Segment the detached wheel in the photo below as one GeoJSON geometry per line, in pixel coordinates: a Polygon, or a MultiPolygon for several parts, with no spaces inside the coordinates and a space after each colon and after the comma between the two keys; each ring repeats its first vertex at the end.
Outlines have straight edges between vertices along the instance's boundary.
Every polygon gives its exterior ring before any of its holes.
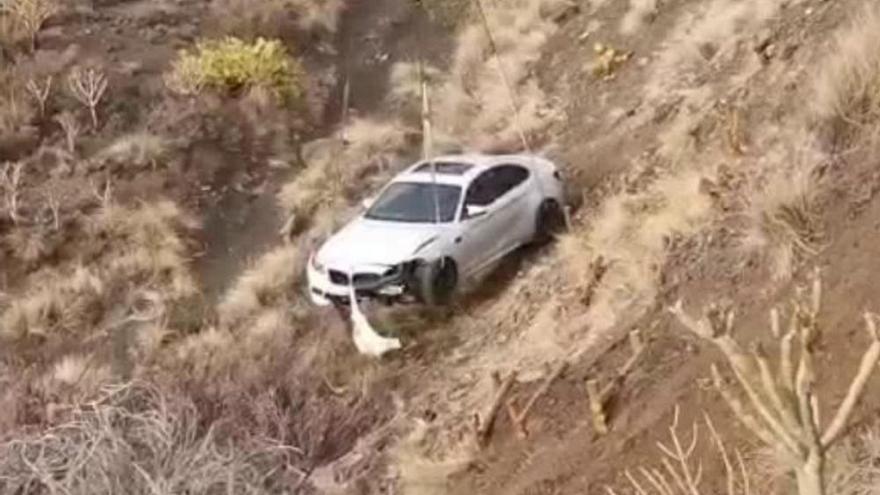
{"type": "Polygon", "coordinates": [[[536,221],[534,243],[539,244],[545,244],[551,241],[555,236],[564,231],[566,224],[565,215],[560,204],[554,200],[546,200],[541,203],[536,214],[536,221]]]}
{"type": "Polygon", "coordinates": [[[419,263],[414,272],[418,299],[423,303],[430,306],[444,305],[450,301],[457,285],[458,279],[457,267],[452,259],[443,259],[439,261],[419,263]]]}

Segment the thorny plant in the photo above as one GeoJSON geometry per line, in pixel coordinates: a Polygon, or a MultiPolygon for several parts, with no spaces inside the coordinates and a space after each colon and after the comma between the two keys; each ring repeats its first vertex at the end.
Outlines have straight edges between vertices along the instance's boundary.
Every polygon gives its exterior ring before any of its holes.
{"type": "Polygon", "coordinates": [[[84,69],[76,67],[71,72],[68,78],[68,83],[70,91],[74,98],[89,109],[92,122],[93,130],[97,130],[99,125],[97,108],[107,89],[108,85],[108,81],[104,73],[96,69],[92,68],[84,69]]]}
{"type": "MultiPolygon", "coordinates": [[[[637,495],[699,495],[703,492],[701,485],[703,478],[703,466],[701,461],[693,459],[699,440],[699,427],[697,422],[693,424],[691,436],[689,441],[684,440],[679,432],[680,409],[676,405],[672,424],[669,429],[670,437],[670,445],[658,441],[657,445],[662,454],[662,467],[640,467],[634,475],[629,469],[624,472],[628,482],[637,495]]],[[[712,438],[712,443],[720,456],[725,468],[726,495],[751,495],[750,481],[741,452],[735,450],[737,466],[735,469],[730,455],[708,414],[704,414],[704,420],[712,438]]],[[[608,495],[618,495],[614,489],[607,487],[608,495]]]]}
{"type": "Polygon", "coordinates": [[[17,162],[15,163],[7,163],[3,165],[2,171],[0,171],[0,186],[4,191],[6,212],[13,223],[18,224],[21,219],[19,212],[19,198],[24,162],[17,162]]]}
{"type": "Polygon", "coordinates": [[[26,86],[28,92],[37,103],[39,108],[39,115],[41,119],[45,116],[47,103],[53,86],[53,76],[50,75],[45,78],[42,83],[41,83],[34,79],[29,80],[26,86]]]}
{"type": "Polygon", "coordinates": [[[815,380],[813,344],[820,329],[818,321],[822,295],[821,282],[817,271],[814,276],[811,291],[798,290],[793,302],[788,328],[783,332],[778,309],[772,309],[770,316],[770,332],[779,342],[779,368],[774,371],[764,350],[757,343],[749,353],[733,339],[734,314],[732,310],[712,306],[704,319],[696,320],[685,313],[680,302],[671,310],[684,326],[700,337],[714,343],[726,357],[740,386],[748,399],[748,406],[731,390],[714,365],[712,371],[715,386],[741,422],[761,441],[784,454],[791,460],[800,495],[824,495],[826,487],[823,474],[827,451],[840,437],[880,358],[880,343],[875,316],[869,313],[864,314],[865,326],[870,342],[844,399],[830,423],[822,431],[818,399],[814,394],[815,380]],[[799,347],[799,360],[795,362],[795,347],[799,347]]]}
{"type": "Polygon", "coordinates": [[[55,117],[55,120],[62,129],[65,135],[65,140],[68,152],[74,155],[76,148],[77,140],[82,130],[82,128],[76,116],[72,112],[66,111],[55,117]]]}

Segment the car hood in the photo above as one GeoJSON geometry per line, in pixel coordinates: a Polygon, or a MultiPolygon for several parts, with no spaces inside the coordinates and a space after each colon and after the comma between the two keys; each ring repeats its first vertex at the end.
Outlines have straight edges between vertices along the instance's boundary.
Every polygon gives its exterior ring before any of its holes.
{"type": "Polygon", "coordinates": [[[318,251],[318,259],[327,266],[342,270],[365,265],[393,265],[410,259],[440,235],[442,229],[436,225],[378,221],[359,218],[349,224],[330,238],[318,251]]]}

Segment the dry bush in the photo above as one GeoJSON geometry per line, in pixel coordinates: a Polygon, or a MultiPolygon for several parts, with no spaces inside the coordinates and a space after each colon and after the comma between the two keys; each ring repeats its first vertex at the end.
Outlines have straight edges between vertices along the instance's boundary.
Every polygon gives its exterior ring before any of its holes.
{"type": "Polygon", "coordinates": [[[94,248],[98,250],[109,279],[123,281],[130,285],[160,290],[168,299],[182,299],[190,296],[196,292],[196,284],[189,267],[188,248],[185,235],[198,227],[198,223],[171,201],[162,200],[154,203],[147,203],[131,208],[113,204],[103,207],[89,219],[87,230],[91,238],[100,241],[94,248]]]}
{"type": "Polygon", "coordinates": [[[354,199],[364,191],[364,180],[372,173],[388,170],[392,162],[404,148],[406,143],[406,130],[397,124],[366,119],[355,119],[341,131],[344,141],[327,139],[310,148],[304,157],[308,167],[299,173],[295,179],[284,186],[277,195],[280,207],[296,216],[298,225],[309,220],[323,204],[354,199]]]}
{"type": "Polygon", "coordinates": [[[110,383],[112,377],[108,367],[97,362],[94,356],[72,354],[63,357],[55,363],[43,379],[42,388],[44,394],[56,397],[64,397],[67,393],[77,398],[93,397],[104,386],[110,383]]]}
{"type": "Polygon", "coordinates": [[[0,4],[0,21],[3,31],[0,36],[8,42],[16,42],[20,40],[27,40],[32,51],[36,48],[37,35],[46,20],[58,11],[59,7],[57,0],[3,0],[0,4]]]}
{"type": "Polygon", "coordinates": [[[103,316],[106,306],[106,287],[101,278],[87,268],[78,267],[69,273],[49,275],[48,280],[39,281],[27,292],[13,299],[2,315],[2,331],[7,337],[20,338],[31,336],[48,336],[56,332],[78,333],[91,332],[103,316]]]}
{"type": "Polygon", "coordinates": [[[30,228],[18,227],[13,229],[3,237],[3,243],[11,253],[29,269],[36,267],[39,262],[52,254],[55,247],[48,237],[49,233],[45,229],[38,227],[30,228]]]}
{"type": "Polygon", "coordinates": [[[622,18],[620,28],[621,33],[628,35],[634,34],[646,23],[650,21],[652,17],[656,15],[658,4],[658,0],[630,0],[630,6],[625,16],[622,18]]]}
{"type": "Polygon", "coordinates": [[[594,275],[595,261],[600,258],[605,271],[601,283],[596,289],[591,309],[597,325],[601,327],[614,321],[622,309],[632,303],[652,301],[660,270],[667,253],[667,247],[674,237],[692,235],[705,223],[710,212],[710,200],[700,189],[701,175],[696,172],[686,172],[659,179],[644,191],[633,194],[623,193],[608,198],[586,228],[577,228],[562,238],[558,247],[559,255],[577,287],[588,288],[594,275]]]}
{"type": "Polygon", "coordinates": [[[93,402],[72,408],[66,422],[39,433],[23,432],[0,446],[0,491],[7,493],[28,493],[37,492],[83,494],[146,493],[284,493],[299,480],[299,474],[292,464],[298,453],[297,447],[251,436],[241,442],[232,443],[216,434],[214,425],[205,422],[203,416],[190,401],[177,397],[168,397],[152,387],[130,385],[109,389],[93,402]]]}
{"type": "Polygon", "coordinates": [[[313,31],[321,29],[334,34],[337,30],[341,13],[345,6],[345,0],[286,0],[287,8],[293,10],[297,18],[297,23],[300,29],[307,31],[313,31]]]}
{"type": "Polygon", "coordinates": [[[27,96],[22,80],[18,73],[10,69],[0,69],[0,134],[12,135],[16,134],[33,121],[37,115],[37,110],[27,96]]]}
{"type": "Polygon", "coordinates": [[[833,140],[838,142],[853,131],[874,130],[880,128],[880,66],[880,52],[877,48],[880,44],[880,8],[869,2],[851,26],[836,36],[833,47],[819,65],[820,70],[816,71],[812,98],[813,112],[820,123],[827,126],[833,140]]]}
{"type": "Polygon", "coordinates": [[[472,15],[473,4],[472,0],[415,0],[419,7],[423,8],[428,14],[431,20],[445,26],[455,27],[472,15]]]}
{"type": "Polygon", "coordinates": [[[144,168],[148,167],[155,168],[169,156],[169,143],[164,138],[145,132],[139,132],[117,138],[113,143],[99,152],[93,159],[104,165],[111,164],[124,167],[144,168]]]}
{"type": "Polygon", "coordinates": [[[213,15],[223,35],[231,35],[248,39],[253,39],[259,36],[283,37],[289,25],[295,25],[297,29],[306,32],[324,31],[331,34],[336,33],[340,17],[345,5],[345,0],[220,0],[212,3],[213,15]]]}
{"type": "Polygon", "coordinates": [[[230,329],[245,320],[273,307],[297,304],[295,300],[291,301],[290,297],[302,275],[305,265],[305,255],[293,246],[286,245],[274,249],[261,257],[237,279],[233,287],[226,292],[217,307],[217,311],[222,323],[230,329]]]}
{"type": "Polygon", "coordinates": [[[745,242],[748,249],[757,249],[768,256],[772,276],[776,281],[789,280],[797,263],[806,257],[816,255],[820,249],[821,233],[819,217],[815,207],[817,187],[810,171],[802,169],[774,172],[765,185],[753,193],[749,215],[750,224],[745,242]]]}

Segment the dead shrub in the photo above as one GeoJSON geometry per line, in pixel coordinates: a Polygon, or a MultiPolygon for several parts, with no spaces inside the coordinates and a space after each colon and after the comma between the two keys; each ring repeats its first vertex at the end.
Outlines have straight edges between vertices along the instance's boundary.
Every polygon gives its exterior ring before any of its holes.
{"type": "Polygon", "coordinates": [[[139,132],[120,137],[110,145],[99,152],[93,160],[105,166],[143,169],[149,167],[154,169],[168,157],[169,151],[169,143],[164,138],[145,132],[139,132]]]}
{"type": "Polygon", "coordinates": [[[55,246],[50,241],[48,232],[39,227],[30,228],[18,227],[11,230],[3,239],[4,243],[13,256],[22,262],[29,269],[36,267],[40,261],[52,255],[55,246]]]}
{"type": "Polygon", "coordinates": [[[295,26],[298,30],[309,33],[322,31],[333,35],[337,30],[340,16],[345,6],[345,0],[220,0],[212,3],[213,18],[222,34],[236,36],[248,39],[253,39],[259,36],[265,36],[273,38],[283,37],[288,30],[288,26],[295,26]]]}
{"type": "Polygon", "coordinates": [[[10,493],[40,490],[79,494],[143,493],[161,491],[167,493],[283,493],[301,479],[294,465],[298,452],[297,447],[254,436],[247,436],[239,442],[231,442],[217,434],[216,425],[207,421],[194,404],[185,398],[165,395],[156,389],[145,385],[128,385],[109,389],[87,405],[73,407],[66,422],[47,430],[35,433],[26,432],[0,445],[0,491],[10,493]],[[56,476],[61,469],[65,476],[56,476]]]}
{"type": "Polygon", "coordinates": [[[94,247],[103,258],[108,277],[144,288],[158,289],[169,299],[187,298],[196,292],[196,284],[189,267],[187,251],[186,235],[198,227],[198,223],[171,201],[161,200],[153,203],[146,203],[133,208],[112,204],[102,208],[88,220],[87,230],[91,237],[99,241],[94,247]]]}
{"type": "Polygon", "coordinates": [[[21,79],[17,72],[11,69],[0,69],[0,134],[14,135],[22,131],[25,126],[33,122],[37,115],[37,110],[34,106],[32,100],[26,97],[26,92],[21,79]]]}
{"type": "Polygon", "coordinates": [[[833,47],[820,64],[813,85],[812,106],[814,114],[819,123],[826,126],[833,141],[838,142],[854,132],[876,130],[880,125],[880,63],[880,53],[877,49],[880,44],[880,8],[871,4],[866,6],[856,20],[841,33],[837,35],[833,47]]]}
{"type": "Polygon", "coordinates": [[[46,20],[58,11],[59,6],[56,0],[3,0],[0,4],[0,22],[2,22],[2,36],[8,42],[17,42],[21,40],[28,42],[31,51],[36,50],[37,35],[46,20]]]}
{"type": "Polygon", "coordinates": [[[14,297],[2,315],[2,330],[8,336],[14,338],[23,338],[29,336],[41,336],[45,337],[57,332],[80,333],[92,331],[103,315],[105,308],[106,287],[101,278],[87,268],[80,266],[68,274],[57,274],[51,275],[20,296],[14,297]]]}
{"type": "Polygon", "coordinates": [[[772,276],[776,281],[789,280],[798,261],[817,254],[821,247],[821,227],[818,213],[815,207],[817,186],[810,170],[799,169],[792,171],[779,171],[771,176],[763,187],[759,187],[752,197],[749,212],[750,223],[745,242],[747,249],[757,249],[768,256],[772,276]]]}

